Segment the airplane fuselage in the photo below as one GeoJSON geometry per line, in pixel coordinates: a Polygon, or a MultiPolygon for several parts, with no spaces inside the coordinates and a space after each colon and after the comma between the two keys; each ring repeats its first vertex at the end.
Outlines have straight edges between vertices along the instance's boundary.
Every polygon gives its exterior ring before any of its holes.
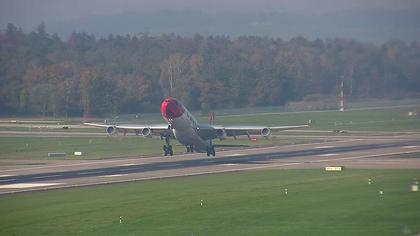
{"type": "Polygon", "coordinates": [[[208,141],[203,139],[199,134],[199,124],[195,117],[179,102],[177,100],[170,98],[165,99],[161,106],[161,110],[162,116],[166,121],[172,130],[175,137],[182,145],[189,146],[193,146],[196,151],[205,151],[209,145],[208,141]]]}
{"type": "Polygon", "coordinates": [[[191,121],[184,113],[184,115],[180,117],[173,120],[172,123],[171,128],[172,126],[173,133],[177,140],[182,144],[186,146],[194,146],[196,150],[200,150],[204,151],[205,150],[207,146],[207,142],[200,137],[197,131],[198,126],[195,126],[195,124],[191,122],[191,121]]]}

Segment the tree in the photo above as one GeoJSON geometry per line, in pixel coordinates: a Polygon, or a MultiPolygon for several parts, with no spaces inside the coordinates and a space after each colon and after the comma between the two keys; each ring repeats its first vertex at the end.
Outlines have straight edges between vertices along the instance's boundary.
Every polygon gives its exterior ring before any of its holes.
{"type": "Polygon", "coordinates": [[[100,116],[121,112],[136,112],[157,111],[162,98],[168,96],[178,97],[191,109],[205,109],[273,105],[280,105],[314,95],[326,97],[336,96],[339,79],[344,78],[346,85],[351,84],[353,97],[378,97],[397,98],[407,96],[420,96],[420,47],[418,41],[408,44],[398,41],[392,41],[379,46],[346,39],[310,40],[300,37],[285,41],[280,39],[254,36],[242,36],[234,39],[224,36],[207,36],[182,37],[174,34],[155,36],[145,34],[131,35],[111,35],[99,38],[85,32],[73,33],[66,41],[47,32],[45,24],[41,23],[32,33],[25,33],[17,26],[8,24],[6,29],[0,31],[0,114],[39,114],[57,116],[100,116]]]}

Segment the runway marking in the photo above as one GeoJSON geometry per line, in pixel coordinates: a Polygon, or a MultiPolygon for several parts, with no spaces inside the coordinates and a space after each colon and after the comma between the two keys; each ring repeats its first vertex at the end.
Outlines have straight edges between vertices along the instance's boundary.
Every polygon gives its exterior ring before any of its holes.
{"type": "Polygon", "coordinates": [[[331,159],[327,159],[315,161],[313,162],[323,162],[334,161],[347,160],[358,159],[374,157],[389,156],[401,154],[406,154],[415,153],[419,151],[407,151],[405,152],[397,152],[391,153],[375,154],[360,156],[351,157],[347,157],[331,159]]]}
{"type": "Polygon", "coordinates": [[[64,183],[20,183],[16,184],[12,184],[4,185],[0,185],[0,189],[20,189],[31,188],[42,187],[46,187],[58,185],[62,185],[64,183]]]}
{"type": "Polygon", "coordinates": [[[317,146],[319,147],[315,147],[315,149],[319,149],[328,148],[332,148],[335,146],[317,146]]]}
{"type": "Polygon", "coordinates": [[[233,154],[228,154],[223,156],[227,157],[231,157],[242,156],[246,154],[235,153],[233,154]]]}
{"type": "Polygon", "coordinates": [[[128,175],[126,174],[115,174],[113,175],[108,175],[100,176],[100,177],[104,178],[108,178],[119,177],[128,175]]]}
{"type": "Polygon", "coordinates": [[[322,154],[317,156],[326,157],[339,155],[335,153],[329,153],[327,154],[322,154]]]}
{"type": "Polygon", "coordinates": [[[417,148],[419,146],[404,146],[401,148],[409,149],[413,148],[417,148]]]}
{"type": "Polygon", "coordinates": [[[17,171],[26,170],[45,169],[51,168],[66,167],[78,166],[91,165],[103,164],[120,162],[124,162],[132,160],[133,161],[138,161],[138,159],[123,159],[119,160],[101,161],[96,161],[88,162],[73,164],[57,165],[45,166],[26,168],[15,169],[7,170],[3,170],[3,172],[17,171]]]}
{"type": "Polygon", "coordinates": [[[131,166],[138,165],[133,163],[129,163],[127,164],[123,164],[119,166],[131,166]]]}
{"type": "Polygon", "coordinates": [[[62,175],[47,175],[45,176],[32,177],[32,179],[40,179],[54,177],[58,177],[62,175]]]}
{"type": "Polygon", "coordinates": [[[225,163],[227,164],[222,164],[220,165],[227,166],[234,166],[239,164],[229,163],[225,163]]]}
{"type": "MultiPolygon", "coordinates": [[[[282,146],[285,148],[291,147],[308,146],[318,145],[321,143],[307,143],[303,144],[295,144],[282,146]]],[[[272,149],[279,148],[279,146],[273,146],[269,147],[265,147],[255,148],[243,149],[243,151],[252,150],[268,150],[272,149]]],[[[353,139],[343,140],[327,142],[330,143],[337,143],[348,142],[352,142],[361,141],[365,139],[353,139]]]]}
{"type": "Polygon", "coordinates": [[[0,179],[2,177],[10,177],[14,175],[0,175],[0,179]]]}

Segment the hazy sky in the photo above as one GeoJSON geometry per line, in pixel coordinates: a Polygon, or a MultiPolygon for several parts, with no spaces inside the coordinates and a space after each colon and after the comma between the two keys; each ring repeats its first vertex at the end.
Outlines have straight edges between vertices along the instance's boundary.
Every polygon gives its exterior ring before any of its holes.
{"type": "Polygon", "coordinates": [[[7,23],[13,23],[26,29],[32,29],[42,21],[47,22],[47,28],[49,23],[54,23],[58,21],[65,21],[89,15],[98,14],[116,14],[129,11],[136,12],[152,12],[162,10],[197,9],[207,12],[234,11],[245,12],[277,11],[304,14],[319,14],[352,8],[405,8],[420,7],[420,0],[0,0],[0,28],[4,28],[7,23]]]}

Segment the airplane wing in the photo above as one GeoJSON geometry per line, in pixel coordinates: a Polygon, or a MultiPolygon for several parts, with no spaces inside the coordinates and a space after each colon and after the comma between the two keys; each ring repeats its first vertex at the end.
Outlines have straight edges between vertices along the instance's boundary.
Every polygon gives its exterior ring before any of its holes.
{"type": "Polygon", "coordinates": [[[168,135],[168,134],[173,137],[173,135],[172,131],[168,128],[168,124],[163,124],[141,125],[133,125],[131,124],[123,125],[103,124],[93,123],[84,123],[84,125],[96,127],[105,128],[106,132],[110,135],[112,135],[118,133],[123,133],[124,135],[129,132],[133,132],[137,135],[141,135],[145,137],[150,137],[154,135],[162,136],[163,135],[168,135]]]}
{"type": "Polygon", "coordinates": [[[204,125],[199,127],[199,133],[201,137],[207,139],[214,138],[218,138],[223,139],[227,137],[235,137],[243,135],[247,135],[249,138],[249,135],[260,135],[266,137],[270,135],[272,131],[278,131],[295,129],[302,128],[306,128],[310,127],[311,120],[307,124],[303,125],[283,126],[276,126],[272,127],[264,126],[232,126],[210,125],[204,125]]]}

